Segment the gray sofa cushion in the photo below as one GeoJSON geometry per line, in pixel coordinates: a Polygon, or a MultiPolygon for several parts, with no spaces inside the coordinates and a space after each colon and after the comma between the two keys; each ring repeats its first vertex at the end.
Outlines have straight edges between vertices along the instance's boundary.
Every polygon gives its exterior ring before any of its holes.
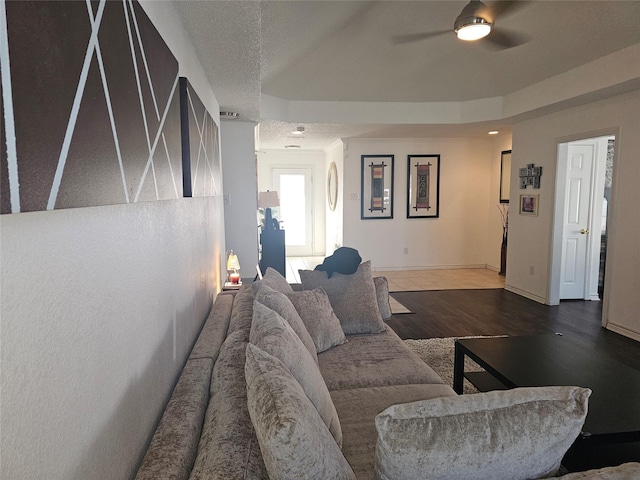
{"type": "Polygon", "coordinates": [[[223,293],[218,295],[210,313],[190,355],[191,359],[200,358],[210,358],[215,362],[219,353],[220,348],[226,337],[231,315],[234,296],[230,294],[223,293]]]}
{"type": "Polygon", "coordinates": [[[325,383],[313,358],[288,323],[274,311],[256,301],[254,305],[253,323],[250,335],[250,342],[281,361],[288,369],[301,386],[307,396],[318,411],[320,416],[339,445],[342,441],[342,433],[338,417],[325,383]]]}
{"type": "Polygon", "coordinates": [[[383,320],[387,320],[391,318],[392,314],[391,307],[389,301],[389,292],[388,281],[386,277],[374,277],[373,279],[375,287],[378,307],[381,316],[383,320]]]}
{"type": "Polygon", "coordinates": [[[560,477],[551,477],[554,478],[561,478],[564,480],[577,480],[581,479],[598,480],[636,480],[640,479],[640,463],[636,462],[629,462],[616,466],[590,470],[581,472],[575,472],[564,475],[560,477]]]}
{"type": "Polygon", "coordinates": [[[316,364],[318,363],[316,345],[307,328],[296,308],[287,295],[273,289],[267,285],[262,285],[255,294],[255,301],[264,305],[275,311],[288,322],[313,357],[316,364]]]}
{"type": "Polygon", "coordinates": [[[245,353],[249,332],[240,330],[227,337],[214,367],[211,385],[211,396],[205,418],[197,456],[191,476],[191,480],[223,480],[236,479],[269,480],[247,407],[247,392],[244,374],[245,353]]]}
{"type": "Polygon", "coordinates": [[[323,421],[299,384],[282,362],[250,343],[246,351],[245,375],[247,380],[247,391],[248,407],[268,473],[271,480],[288,479],[355,479],[353,472],[323,421]]]}
{"type": "Polygon", "coordinates": [[[527,479],[548,477],[556,474],[563,456],[579,434],[586,417],[590,390],[578,387],[536,387],[449,397],[391,406],[376,417],[375,423],[378,434],[376,453],[376,480],[420,480],[426,478],[466,480],[492,478],[527,479]]]}
{"type": "Polygon", "coordinates": [[[318,355],[319,365],[321,372],[329,390],[389,385],[431,383],[436,384],[443,384],[442,379],[425,363],[416,354],[412,352],[390,327],[386,326],[382,333],[371,335],[356,335],[348,336],[349,343],[334,347],[318,355]]]}
{"type": "Polygon", "coordinates": [[[214,360],[207,358],[188,360],[180,376],[163,416],[136,476],[136,480],[188,479],[195,460],[201,433],[202,425],[209,398],[209,385],[214,360]]]}
{"type": "Polygon", "coordinates": [[[285,277],[281,275],[278,271],[270,267],[268,267],[262,279],[252,283],[252,288],[255,295],[261,286],[266,285],[277,291],[284,293],[289,293],[293,291],[292,287],[290,286],[285,277]]]}
{"type": "Polygon", "coordinates": [[[310,290],[321,286],[326,292],[336,315],[339,319],[345,334],[380,333],[385,327],[378,307],[375,286],[371,272],[371,265],[369,261],[362,263],[358,268],[357,272],[351,275],[336,273],[329,279],[327,273],[322,271],[299,270],[300,277],[305,290],[310,290]]]}
{"type": "Polygon", "coordinates": [[[395,404],[448,396],[456,396],[455,392],[445,384],[422,384],[420,385],[398,385],[378,387],[358,388],[343,390],[332,391],[331,395],[343,427],[343,442],[342,451],[359,480],[372,479],[374,475],[375,459],[375,447],[377,439],[377,434],[375,426],[375,416],[390,406],[395,404]]]}
{"type": "Polygon", "coordinates": [[[227,337],[237,331],[245,331],[248,339],[248,333],[251,327],[251,323],[253,307],[254,296],[250,285],[243,285],[239,290],[235,296],[227,334],[227,337]]]}
{"type": "Polygon", "coordinates": [[[312,290],[307,290],[299,292],[295,292],[286,294],[299,314],[315,346],[317,353],[320,353],[332,347],[346,343],[347,341],[339,320],[336,316],[333,310],[329,299],[326,293],[320,286],[312,290]]]}

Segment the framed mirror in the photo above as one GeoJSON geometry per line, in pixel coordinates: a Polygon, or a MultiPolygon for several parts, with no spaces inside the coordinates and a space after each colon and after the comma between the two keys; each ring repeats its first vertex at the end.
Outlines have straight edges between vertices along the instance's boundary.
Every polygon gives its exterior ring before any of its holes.
{"type": "Polygon", "coordinates": [[[512,152],[511,150],[501,151],[500,190],[500,196],[499,203],[509,203],[510,193],[511,162],[511,156],[512,152]]]}
{"type": "Polygon", "coordinates": [[[332,162],[329,167],[327,179],[327,195],[329,207],[331,211],[335,211],[337,203],[338,193],[338,175],[337,168],[335,162],[332,162]]]}

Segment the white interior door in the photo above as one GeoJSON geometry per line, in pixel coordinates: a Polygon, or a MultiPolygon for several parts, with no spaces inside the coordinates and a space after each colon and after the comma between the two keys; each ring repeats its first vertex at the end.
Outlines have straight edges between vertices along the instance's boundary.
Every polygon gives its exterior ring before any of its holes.
{"type": "Polygon", "coordinates": [[[585,284],[588,265],[587,266],[590,229],[590,210],[593,170],[596,152],[596,144],[585,144],[571,143],[568,147],[568,153],[566,186],[564,206],[560,287],[560,299],[585,299],[585,284]]]}
{"type": "Polygon", "coordinates": [[[282,222],[285,233],[286,256],[311,256],[313,251],[313,201],[312,168],[273,168],[272,173],[273,188],[279,193],[280,205],[278,209],[278,220],[282,222]]]}

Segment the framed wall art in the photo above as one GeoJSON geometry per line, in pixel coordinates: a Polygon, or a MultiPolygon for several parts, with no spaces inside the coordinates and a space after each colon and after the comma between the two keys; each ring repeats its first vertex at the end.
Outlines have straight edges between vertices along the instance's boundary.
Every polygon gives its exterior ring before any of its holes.
{"type": "Polygon", "coordinates": [[[394,171],[394,155],[361,155],[361,219],[365,220],[370,219],[393,219],[393,193],[394,171]]]}
{"type": "Polygon", "coordinates": [[[511,156],[512,152],[511,150],[501,151],[501,164],[500,187],[500,194],[499,203],[509,203],[510,193],[511,160],[511,156]]]}
{"type": "Polygon", "coordinates": [[[520,197],[519,208],[519,212],[521,215],[536,216],[538,215],[539,196],[538,194],[532,195],[521,194],[520,197]]]}
{"type": "Polygon", "coordinates": [[[439,218],[439,194],[440,172],[440,154],[431,154],[429,155],[408,155],[407,164],[407,192],[408,197],[407,208],[407,218],[439,218]]]}

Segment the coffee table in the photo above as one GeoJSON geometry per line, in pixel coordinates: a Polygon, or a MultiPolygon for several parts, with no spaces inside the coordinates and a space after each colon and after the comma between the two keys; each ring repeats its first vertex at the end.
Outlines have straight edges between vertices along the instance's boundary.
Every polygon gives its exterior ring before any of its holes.
{"type": "Polygon", "coordinates": [[[618,453],[623,452],[622,461],[640,461],[640,372],[558,334],[541,335],[458,339],[455,344],[454,373],[454,391],[462,393],[463,378],[467,378],[480,391],[521,387],[572,385],[591,388],[592,392],[589,402],[589,410],[580,436],[570,451],[570,469],[594,468],[620,462],[618,453]],[[484,368],[485,372],[464,372],[465,355],[484,368]],[[606,454],[604,459],[598,459],[596,453],[608,449],[616,452],[606,454]]]}

